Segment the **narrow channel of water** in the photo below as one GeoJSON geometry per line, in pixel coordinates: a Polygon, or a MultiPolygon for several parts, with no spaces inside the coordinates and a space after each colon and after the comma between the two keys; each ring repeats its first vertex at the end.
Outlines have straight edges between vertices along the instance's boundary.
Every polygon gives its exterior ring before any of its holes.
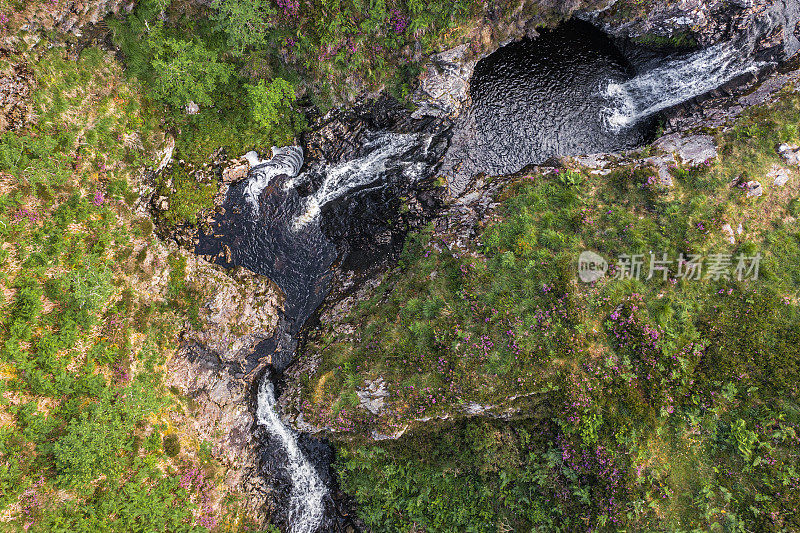
{"type": "Polygon", "coordinates": [[[324,519],[324,499],[329,491],[313,466],[299,448],[296,434],[281,421],[278,411],[274,384],[266,378],[260,385],[257,400],[257,421],[273,435],[284,449],[288,460],[285,467],[292,481],[290,492],[290,507],[288,517],[288,523],[291,533],[311,533],[319,531],[324,519]]]}

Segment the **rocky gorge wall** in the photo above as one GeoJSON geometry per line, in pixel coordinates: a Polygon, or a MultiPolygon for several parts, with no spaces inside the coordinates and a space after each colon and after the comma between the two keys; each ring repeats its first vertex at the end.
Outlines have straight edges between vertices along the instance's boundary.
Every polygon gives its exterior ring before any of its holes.
{"type": "MultiPolygon", "coordinates": [[[[680,106],[666,115],[667,131],[647,149],[613,154],[597,154],[565,159],[554,164],[582,170],[599,177],[621,167],[651,169],[667,189],[673,186],[670,168],[703,165],[717,157],[716,137],[703,132],[725,132],[731,128],[735,120],[752,108],[774,102],[784,90],[792,90],[798,80],[798,71],[789,69],[785,72],[767,71],[762,77],[754,76],[711,92],[699,101],[680,106]]],[[[387,425],[385,419],[392,396],[385,380],[380,377],[365,383],[357,392],[361,423],[355,432],[337,423],[327,423],[308,410],[316,400],[299,384],[309,376],[319,379],[320,355],[314,348],[308,356],[301,348],[298,362],[287,371],[287,388],[281,398],[282,408],[297,429],[313,434],[328,436],[334,439],[397,439],[408,431],[450,419],[459,419],[477,416],[508,419],[524,413],[535,413],[541,394],[510,395],[505,401],[487,404],[469,402],[440,416],[410,419],[400,428],[387,425]]],[[[434,221],[431,239],[444,248],[468,254],[486,221],[492,219],[507,180],[476,175],[464,190],[451,194],[447,206],[434,221]]],[[[417,95],[422,104],[416,114],[456,117],[470,103],[462,91],[469,91],[468,76],[473,65],[466,45],[433,57],[428,72],[432,77],[423,78],[423,90],[417,95]],[[441,76],[434,89],[426,92],[425,85],[436,76],[441,76]]],[[[327,336],[350,336],[358,342],[368,343],[351,320],[356,306],[378,294],[389,294],[393,288],[380,286],[387,281],[379,276],[358,285],[344,272],[339,279],[331,297],[324,302],[320,310],[318,340],[327,336]]],[[[785,34],[785,19],[777,27],[781,39],[758,40],[754,49],[761,52],[773,51],[782,63],[797,53],[796,37],[785,34]]],[[[795,170],[790,157],[785,165],[773,168],[763,176],[754,176],[752,196],[761,195],[767,186],[780,191],[795,170]]],[[[731,243],[738,242],[742,229],[729,221],[714,230],[717,236],[731,243]]],[[[549,173],[557,171],[556,167],[546,166],[527,170],[549,173]]],[[[788,146],[784,151],[791,156],[793,148],[788,146]]],[[[767,17],[766,27],[776,19],[767,17]]],[[[324,376],[318,387],[324,387],[324,376]]]]}
{"type": "MultiPolygon", "coordinates": [[[[740,2],[729,2],[721,0],[684,0],[679,2],[639,3],[630,4],[619,0],[613,0],[600,6],[582,3],[558,6],[558,10],[566,18],[572,16],[592,23],[624,46],[626,42],[635,42],[656,47],[667,47],[677,45],[707,47],[723,41],[744,41],[751,49],[751,53],[765,60],[783,62],[794,56],[800,48],[800,3],[793,0],[744,0],[740,2]]],[[[485,18],[467,37],[464,44],[431,56],[419,78],[419,85],[413,99],[418,106],[416,116],[458,116],[469,103],[469,81],[477,62],[510,41],[537,35],[537,27],[548,24],[538,17],[526,17],[524,2],[518,9],[519,18],[509,23],[485,18]]]]}
{"type": "Polygon", "coordinates": [[[53,31],[64,34],[79,34],[83,26],[100,22],[110,13],[117,13],[122,10],[129,11],[135,6],[135,0],[54,0],[50,1],[24,1],[20,7],[12,7],[2,13],[4,22],[0,22],[0,47],[8,47],[13,46],[22,39],[32,36],[41,31],[53,31]]]}

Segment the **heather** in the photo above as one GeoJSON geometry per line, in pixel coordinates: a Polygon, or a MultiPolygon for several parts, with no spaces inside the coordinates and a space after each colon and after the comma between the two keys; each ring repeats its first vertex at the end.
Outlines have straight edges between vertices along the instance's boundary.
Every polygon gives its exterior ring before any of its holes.
{"type": "Polygon", "coordinates": [[[113,55],[90,47],[71,60],[63,47],[40,47],[22,52],[15,60],[30,63],[37,84],[31,98],[36,120],[0,137],[0,390],[0,506],[4,511],[4,527],[14,531],[207,531],[226,523],[216,496],[215,461],[202,452],[202,443],[187,442],[182,454],[178,436],[182,430],[170,414],[183,411],[183,399],[162,385],[163,365],[176,347],[176,338],[189,316],[190,291],[182,282],[180,268],[170,269],[172,289],[166,302],[140,294],[141,283],[150,283],[154,273],[142,261],[157,245],[150,220],[135,210],[138,180],[155,159],[163,137],[153,120],[144,113],[138,85],[125,80],[113,55]]]}
{"type": "Polygon", "coordinates": [[[739,172],[754,177],[781,160],[772,146],[795,141],[800,99],[788,90],[777,103],[750,111],[730,131],[719,134],[720,156],[701,165],[672,167],[673,187],[664,187],[653,167],[621,165],[602,178],[575,167],[521,174],[500,183],[499,205],[480,222],[476,239],[463,248],[431,227],[410,237],[398,267],[347,317],[348,328],[325,328],[306,345],[307,356],[323,358],[319,370],[305,380],[304,416],[336,430],[343,439],[339,466],[345,488],[356,494],[368,523],[382,531],[404,531],[417,526],[427,531],[566,530],[741,530],[788,531],[797,528],[798,370],[798,225],[788,210],[798,188],[771,188],[764,196],[748,199],[738,185],[739,172]],[[612,263],[608,277],[586,284],[577,278],[577,258],[582,250],[595,250],[612,263]],[[380,378],[389,394],[378,417],[364,409],[357,394],[380,378]],[[622,275],[617,255],[644,254],[641,278],[622,275]],[[707,257],[701,278],[683,275],[688,264],[676,258],[707,257]],[[647,280],[651,251],[658,260],[666,251],[673,261],[647,280]],[[732,245],[720,228],[741,221],[744,233],[732,245]],[[736,259],[762,255],[758,278],[736,259]],[[367,443],[367,435],[402,435],[396,442],[367,443]],[[730,256],[726,272],[711,269],[713,258],[730,256]],[[478,412],[502,419],[479,421],[468,415],[478,412]]]}

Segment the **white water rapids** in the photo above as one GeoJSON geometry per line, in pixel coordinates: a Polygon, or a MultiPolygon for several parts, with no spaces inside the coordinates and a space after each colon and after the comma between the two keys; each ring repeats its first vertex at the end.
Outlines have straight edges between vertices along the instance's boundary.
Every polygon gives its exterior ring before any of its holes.
{"type": "Polygon", "coordinates": [[[255,151],[248,152],[245,156],[251,167],[250,177],[245,190],[245,197],[257,214],[259,210],[259,198],[261,193],[276,176],[283,175],[293,177],[297,175],[304,162],[302,148],[295,146],[278,147],[272,146],[272,159],[262,162],[255,151]]]}
{"type": "Polygon", "coordinates": [[[318,531],[324,516],[324,507],[323,502],[327,489],[312,465],[305,457],[298,446],[295,434],[285,426],[278,416],[274,386],[266,377],[260,385],[257,400],[257,422],[266,428],[272,436],[279,440],[288,457],[286,468],[292,480],[290,498],[289,525],[291,533],[314,533],[318,531]]]}
{"type": "MultiPolygon", "coordinates": [[[[300,229],[317,218],[323,206],[335,200],[350,191],[358,189],[363,190],[368,186],[379,181],[386,172],[392,166],[393,158],[405,153],[420,143],[426,136],[428,141],[421,149],[422,153],[415,155],[420,159],[426,155],[431,141],[431,137],[417,134],[382,133],[364,144],[366,155],[340,164],[327,169],[322,183],[318,190],[304,200],[304,212],[294,219],[294,229],[300,229]]],[[[425,167],[422,163],[410,164],[399,162],[405,177],[413,182],[423,171],[425,167]]],[[[381,187],[380,183],[375,187],[381,187]]]]}
{"type": "MultiPolygon", "coordinates": [[[[299,230],[319,217],[322,207],[353,190],[365,191],[374,183],[376,188],[384,186],[380,181],[389,170],[398,170],[410,183],[421,177],[427,167],[421,160],[427,156],[433,137],[425,134],[407,134],[383,132],[366,141],[363,145],[364,155],[325,169],[322,184],[314,193],[303,199],[303,211],[294,218],[293,228],[299,230]],[[413,148],[413,162],[404,158],[413,148]]],[[[245,190],[245,198],[257,215],[259,211],[259,197],[263,190],[279,175],[286,175],[290,178],[284,184],[284,189],[290,189],[302,182],[307,173],[297,175],[303,164],[303,152],[299,146],[272,148],[273,158],[262,162],[254,151],[245,155],[252,168],[245,190]]]]}
{"type": "Polygon", "coordinates": [[[752,61],[748,55],[728,41],[693,53],[685,57],[670,60],[623,83],[610,82],[605,89],[605,96],[614,104],[602,111],[607,126],[613,131],[617,132],[647,117],[710,91],[745,73],[757,71],[761,65],[752,61]]]}

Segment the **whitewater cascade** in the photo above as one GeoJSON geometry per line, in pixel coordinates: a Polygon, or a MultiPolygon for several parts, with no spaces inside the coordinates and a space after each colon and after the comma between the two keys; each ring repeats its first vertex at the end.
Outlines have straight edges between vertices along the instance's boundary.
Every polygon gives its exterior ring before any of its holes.
{"type": "Polygon", "coordinates": [[[261,193],[276,176],[286,175],[292,178],[297,176],[304,161],[302,148],[296,146],[276,147],[271,147],[272,159],[265,161],[261,161],[255,151],[248,152],[245,156],[251,167],[250,178],[245,189],[244,194],[247,201],[258,215],[259,209],[259,198],[261,193]]]}
{"type": "Polygon", "coordinates": [[[625,82],[609,82],[604,91],[604,96],[611,101],[612,105],[602,110],[602,114],[609,129],[615,132],[632,125],[640,120],[712,90],[745,73],[757,71],[763,64],[753,62],[749,55],[728,41],[693,53],[687,56],[670,60],[625,82]]]}
{"type": "MultiPolygon", "coordinates": [[[[421,134],[404,134],[383,132],[368,141],[362,146],[367,155],[336,165],[325,170],[323,181],[318,190],[304,200],[304,212],[294,219],[294,229],[301,229],[318,217],[323,206],[348,192],[356,190],[366,190],[368,186],[380,180],[391,168],[402,168],[402,174],[412,182],[421,176],[426,167],[423,162],[409,163],[402,157],[414,149],[414,160],[426,157],[432,140],[432,136],[421,134]]],[[[376,187],[383,186],[378,183],[376,187]]]]}
{"type": "Polygon", "coordinates": [[[290,509],[289,514],[289,525],[291,533],[316,533],[322,523],[324,515],[323,499],[327,493],[327,489],[311,463],[307,460],[298,446],[295,434],[285,426],[278,416],[273,383],[265,377],[259,388],[257,399],[257,418],[259,425],[264,426],[271,435],[279,440],[287,454],[288,460],[286,467],[292,480],[290,509]]]}

